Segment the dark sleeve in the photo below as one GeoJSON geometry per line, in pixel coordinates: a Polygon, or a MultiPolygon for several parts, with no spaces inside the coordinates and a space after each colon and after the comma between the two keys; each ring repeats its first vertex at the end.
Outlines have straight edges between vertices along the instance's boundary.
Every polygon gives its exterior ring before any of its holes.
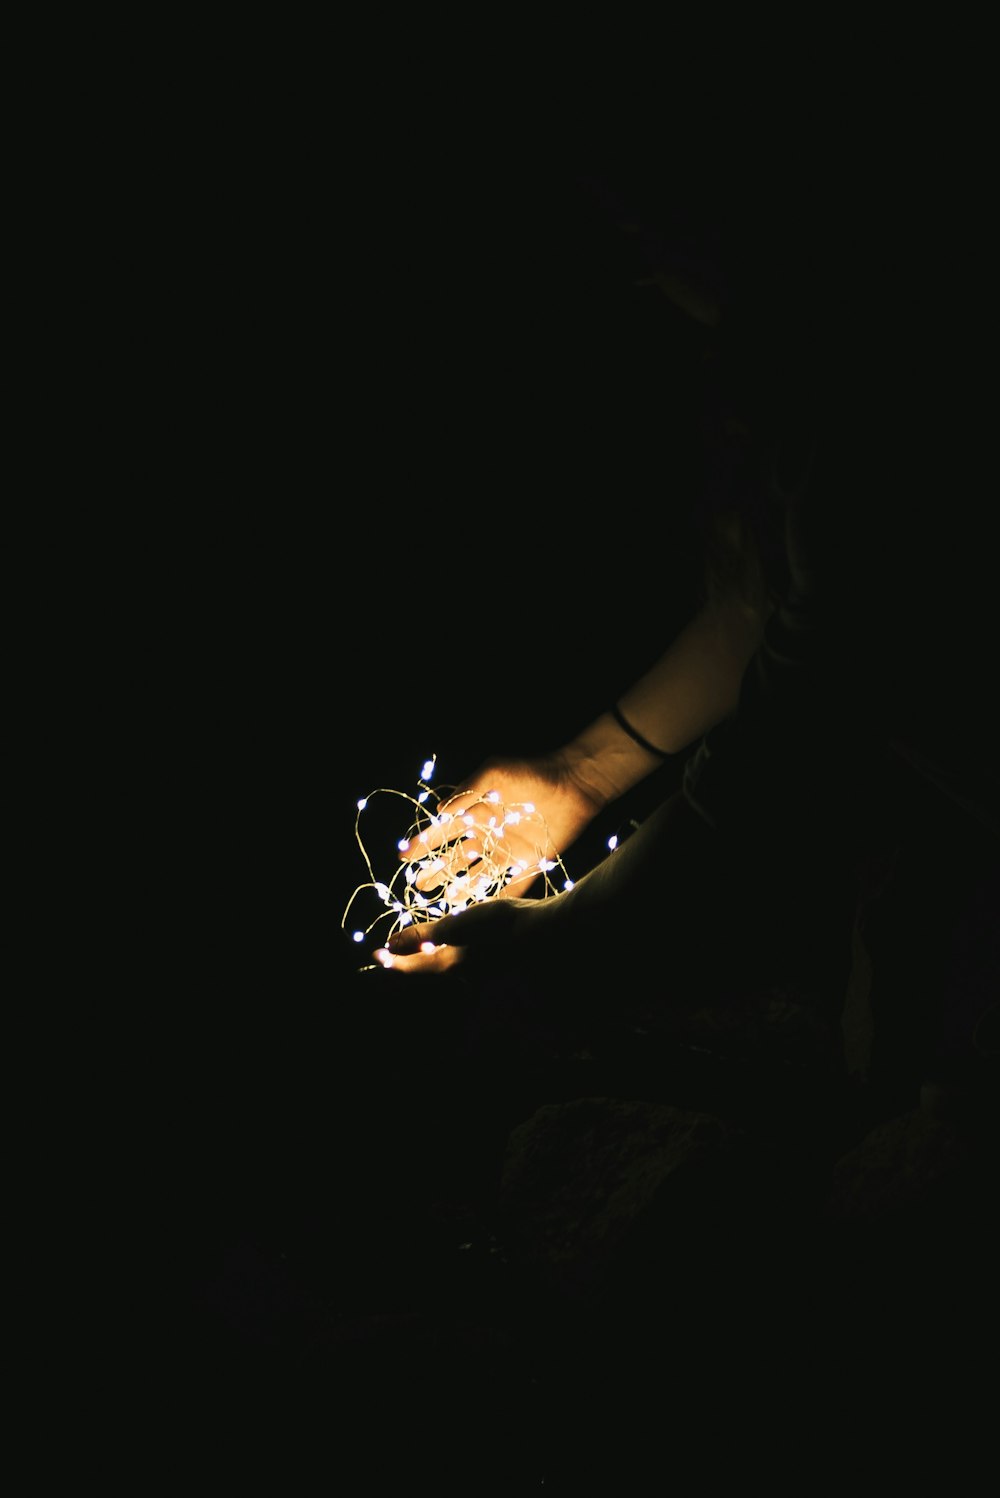
{"type": "Polygon", "coordinates": [[[736,712],[706,736],[685,767],[684,791],[690,803],[710,825],[738,836],[772,833],[795,839],[835,830],[885,758],[903,759],[943,795],[993,832],[1000,828],[994,676],[1000,648],[996,625],[995,552],[981,499],[981,468],[973,468],[964,417],[945,424],[938,407],[921,422],[915,399],[898,422],[882,411],[850,441],[841,422],[826,446],[818,441],[800,482],[783,492],[787,584],[766,626],[763,641],[745,673],[736,712]]]}
{"type": "Polygon", "coordinates": [[[877,705],[878,652],[871,618],[872,564],[877,565],[881,546],[874,526],[859,547],[857,506],[850,493],[850,476],[828,461],[819,444],[812,445],[793,483],[781,492],[786,569],[784,590],[765,626],[763,641],[745,672],[736,712],[706,735],[686,765],[683,791],[694,809],[715,828],[741,837],[779,826],[789,835],[809,835],[841,814],[843,800],[884,744],[886,727],[877,705]]]}

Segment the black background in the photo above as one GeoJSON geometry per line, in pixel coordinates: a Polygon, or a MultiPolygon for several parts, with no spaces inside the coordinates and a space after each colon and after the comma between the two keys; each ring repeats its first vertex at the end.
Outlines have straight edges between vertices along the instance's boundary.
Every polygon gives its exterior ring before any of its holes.
{"type": "MultiPolygon", "coordinates": [[[[153,558],[156,638],[165,669],[150,736],[171,767],[161,784],[170,839],[185,827],[179,883],[206,912],[209,933],[233,921],[228,950],[253,972],[249,951],[294,933],[327,975],[353,970],[359,954],[339,928],[353,888],[368,877],[353,834],[357,799],[382,786],[411,793],[425,758],[438,756],[437,781],[455,783],[490,753],[533,753],[555,746],[605,708],[661,650],[688,614],[694,573],[688,539],[675,516],[689,507],[698,470],[697,333],[656,288],[635,284],[649,267],[587,182],[595,152],[563,142],[546,150],[419,141],[401,161],[373,151],[319,177],[289,154],[243,144],[244,184],[219,175],[220,196],[210,194],[174,312],[192,339],[171,329],[179,422],[162,464],[179,485],[206,494],[207,525],[153,558]],[[224,499],[222,524],[210,494],[224,499]]],[[[382,877],[395,869],[394,843],[405,823],[368,848],[382,877]]],[[[581,851],[591,859],[620,825],[622,810],[581,851]]]]}
{"type": "MultiPolygon", "coordinates": [[[[196,968],[253,991],[272,1014],[275,990],[326,992],[360,957],[339,924],[352,891],[369,876],[353,835],[357,799],[382,786],[410,793],[424,759],[437,755],[439,781],[453,784],[491,753],[533,753],[556,745],[605,708],[664,647],[688,614],[697,564],[682,524],[700,480],[700,331],[653,285],[642,234],[663,224],[737,297],[785,296],[800,275],[827,324],[863,282],[866,307],[919,342],[927,316],[965,305],[952,286],[974,284],[984,182],[977,172],[974,128],[933,72],[872,67],[866,79],[829,68],[822,83],[808,58],[772,86],[748,68],[710,70],[684,87],[679,57],[666,80],[612,109],[608,84],[536,121],[519,117],[513,94],[502,109],[460,107],[454,91],[374,89],[366,102],[320,85],[313,71],[226,73],[177,103],[141,156],[148,208],[122,260],[137,289],[137,331],[158,370],[154,383],[136,388],[124,445],[137,479],[161,498],[161,530],[130,566],[140,619],[131,671],[149,705],[142,750],[173,925],[196,968]]],[[[624,805],[568,862],[572,874],[591,861],[634,808],[624,805]]],[[[380,876],[394,869],[395,825],[368,847],[380,876]]],[[[639,812],[663,785],[659,776],[638,799],[639,812]]]]}
{"type": "MultiPolygon", "coordinates": [[[[212,1342],[226,1244],[254,1232],[264,1214],[273,1246],[282,1245],[284,1198],[257,1189],[259,1161],[301,1148],[321,1203],[353,1144],[303,1135],[356,1063],[344,1036],[365,1032],[349,1012],[369,999],[356,974],[364,955],[341,925],[352,891],[369,876],[355,838],[356,801],[382,786],[410,793],[424,759],[437,755],[439,781],[457,781],[491,753],[541,752],[601,712],[661,651],[688,613],[693,563],[677,521],[698,479],[698,333],[656,288],[636,284],[649,270],[640,245],[591,188],[595,179],[620,185],[626,202],[686,203],[726,220],[745,246],[782,246],[767,275],[798,262],[760,206],[760,163],[788,224],[834,166],[856,161],[865,131],[853,78],[818,97],[807,69],[793,75],[766,130],[718,83],[614,124],[561,111],[552,131],[521,120],[513,86],[487,122],[444,97],[423,110],[383,85],[345,103],[331,82],[261,67],[244,77],[230,59],[207,121],[178,94],[155,147],[141,154],[149,211],[122,250],[123,273],[136,285],[133,335],[157,371],[133,390],[119,462],[159,507],[154,539],[129,543],[130,606],[108,621],[118,640],[113,691],[137,707],[117,748],[132,826],[135,972],[153,1027],[134,1076],[165,1081],[160,1119],[174,1196],[162,1214],[186,1270],[185,1369],[218,1368],[212,1342]]],[[[903,322],[917,282],[932,304],[975,305],[974,248],[958,183],[983,189],[958,130],[957,175],[940,171],[940,127],[949,107],[929,75],[902,102],[878,93],[879,151],[913,187],[928,172],[936,193],[910,192],[895,246],[920,243],[924,268],[946,249],[949,276],[926,284],[907,261],[873,266],[880,295],[903,322]]],[[[680,773],[672,764],[566,855],[577,874],[680,773]]],[[[396,867],[390,802],[365,844],[381,877],[396,867]]],[[[866,236],[861,213],[838,232],[866,236]]],[[[864,191],[884,205],[873,170],[864,191]]]]}
{"type": "MultiPolygon", "coordinates": [[[[717,271],[716,236],[733,256],[722,292],[797,305],[791,289],[800,276],[825,327],[859,290],[883,346],[900,329],[918,346],[930,319],[974,325],[985,265],[981,100],[947,59],[871,51],[864,68],[819,67],[816,48],[766,70],[740,55],[687,72],[683,50],[672,51],[661,76],[623,92],[592,73],[547,86],[545,111],[533,115],[515,87],[482,89],[475,68],[441,86],[395,59],[377,78],[362,69],[352,89],[324,75],[324,61],[248,62],[237,45],[179,84],[133,154],[121,191],[137,205],[114,260],[132,312],[122,372],[136,368],[113,457],[155,519],[125,532],[133,610],[122,691],[142,691],[131,766],[142,784],[142,829],[152,826],[171,940],[161,947],[185,976],[176,998],[199,1018],[247,1012],[247,991],[270,1017],[303,992],[329,995],[360,956],[339,923],[365,868],[353,835],[357,799],[382,786],[409,792],[425,759],[436,754],[440,781],[456,782],[489,754],[546,750],[603,710],[665,646],[689,612],[694,565],[679,517],[699,483],[699,330],[653,285],[644,240],[625,226],[669,224],[675,246],[695,238],[695,260],[717,271]]],[[[571,873],[598,855],[628,806],[568,860],[571,873]]],[[[370,842],[378,873],[394,864],[395,828],[370,842]]],[[[863,345],[851,371],[880,380],[863,345]]]]}

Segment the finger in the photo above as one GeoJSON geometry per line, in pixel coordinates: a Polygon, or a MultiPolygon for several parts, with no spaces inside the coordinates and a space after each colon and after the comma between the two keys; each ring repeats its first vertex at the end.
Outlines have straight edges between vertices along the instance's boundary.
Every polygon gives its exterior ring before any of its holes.
{"type": "Polygon", "coordinates": [[[514,913],[497,899],[490,899],[472,905],[466,910],[442,917],[432,922],[425,921],[403,927],[388,938],[385,949],[392,955],[410,955],[421,950],[448,946],[467,946],[471,942],[482,942],[494,946],[505,939],[514,913]]]}
{"type": "Polygon", "coordinates": [[[523,820],[522,808],[505,809],[498,790],[491,789],[484,792],[465,791],[457,793],[440,807],[428,825],[413,837],[399,844],[400,857],[405,861],[410,861],[438,851],[443,847],[464,837],[477,837],[482,845],[488,841],[500,848],[505,843],[507,829],[518,826],[523,820]]]}
{"type": "Polygon", "coordinates": [[[467,790],[455,793],[452,797],[439,805],[436,815],[443,823],[462,822],[469,828],[493,825],[504,816],[504,805],[499,791],[495,789],[467,790]]]}
{"type": "Polygon", "coordinates": [[[395,955],[409,955],[419,951],[422,946],[439,947],[446,944],[452,939],[456,921],[461,922],[467,917],[464,913],[460,915],[443,916],[435,920],[417,920],[399,928],[388,937],[384,949],[395,955]]]}
{"type": "Polygon", "coordinates": [[[406,973],[443,973],[458,965],[464,957],[463,948],[444,945],[436,945],[427,939],[414,953],[391,952],[386,948],[376,949],[372,956],[383,968],[406,973]]]}
{"type": "Polygon", "coordinates": [[[447,887],[455,878],[466,878],[481,859],[481,848],[474,839],[469,838],[457,843],[414,864],[415,875],[412,879],[408,878],[422,893],[441,887],[447,887]]]}
{"type": "Polygon", "coordinates": [[[529,868],[524,874],[515,874],[510,880],[497,894],[496,899],[502,899],[523,896],[535,883],[540,876],[537,863],[533,868],[529,868]]]}
{"type": "Polygon", "coordinates": [[[462,809],[455,811],[441,809],[431,817],[427,825],[411,837],[401,840],[397,847],[400,861],[416,861],[463,837],[476,828],[477,820],[475,813],[462,809]]]}
{"type": "Polygon", "coordinates": [[[499,801],[499,793],[490,789],[489,785],[473,782],[467,784],[464,789],[454,791],[449,797],[439,803],[438,812],[458,815],[466,811],[475,803],[485,800],[489,796],[499,801]]]}
{"type": "MultiPolygon", "coordinates": [[[[507,814],[492,792],[473,800],[465,810],[443,813],[411,840],[398,845],[401,861],[412,863],[417,871],[412,880],[421,893],[447,886],[452,879],[472,870],[476,863],[485,857],[492,872],[499,873],[516,868],[519,877],[542,858],[551,856],[549,841],[544,835],[539,839],[536,828],[517,810],[507,814]]],[[[537,873],[537,868],[518,887],[525,889],[537,873]]]]}
{"type": "Polygon", "coordinates": [[[478,845],[470,842],[468,855],[453,848],[444,857],[431,860],[425,870],[421,869],[410,881],[422,896],[441,906],[455,906],[461,902],[477,903],[488,899],[523,895],[537,882],[541,872],[537,848],[513,848],[503,844],[491,844],[487,854],[480,856],[478,845]]]}

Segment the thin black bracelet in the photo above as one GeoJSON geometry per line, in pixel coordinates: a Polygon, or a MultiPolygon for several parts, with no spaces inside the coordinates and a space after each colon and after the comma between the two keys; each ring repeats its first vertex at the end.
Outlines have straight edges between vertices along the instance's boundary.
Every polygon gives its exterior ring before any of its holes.
{"type": "Polygon", "coordinates": [[[619,724],[634,741],[651,753],[659,758],[666,759],[670,757],[668,752],[657,748],[638,732],[627,720],[616,703],[610,709],[613,716],[619,724]]]}

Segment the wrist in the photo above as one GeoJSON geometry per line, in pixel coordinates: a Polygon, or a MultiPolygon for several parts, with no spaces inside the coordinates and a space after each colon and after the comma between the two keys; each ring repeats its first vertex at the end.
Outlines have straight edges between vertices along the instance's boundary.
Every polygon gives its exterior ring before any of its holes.
{"type": "Polygon", "coordinates": [[[624,729],[612,710],[608,710],[597,718],[563,749],[564,764],[571,779],[586,792],[600,809],[618,799],[652,772],[667,757],[645,747],[624,729]]]}
{"type": "Polygon", "coordinates": [[[658,761],[666,760],[669,756],[669,751],[663,750],[652,743],[622,712],[620,705],[615,703],[610,710],[612,716],[623,731],[648,754],[658,761]]]}

